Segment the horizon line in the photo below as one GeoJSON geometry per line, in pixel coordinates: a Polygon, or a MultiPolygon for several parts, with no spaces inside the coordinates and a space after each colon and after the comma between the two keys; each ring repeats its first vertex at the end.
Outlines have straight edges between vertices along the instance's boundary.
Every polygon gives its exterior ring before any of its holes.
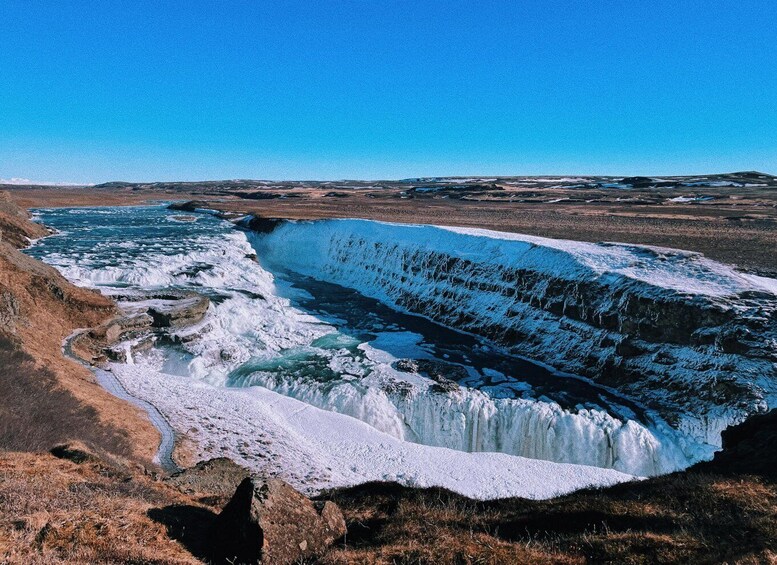
{"type": "Polygon", "coordinates": [[[197,179],[188,180],[184,179],[127,180],[114,179],[97,182],[50,181],[38,181],[22,177],[0,178],[0,186],[39,186],[86,187],[114,183],[137,184],[172,183],[240,182],[346,182],[350,181],[359,182],[398,182],[410,180],[436,179],[447,178],[453,179],[470,178],[480,179],[489,178],[501,179],[518,178],[529,178],[602,177],[612,178],[643,177],[647,178],[666,177],[684,177],[730,175],[750,173],[773,176],[774,174],[754,169],[744,169],[735,171],[717,172],[700,172],[645,174],[581,173],[543,173],[521,174],[470,174],[406,176],[398,178],[360,178],[356,177],[320,178],[252,178],[245,177],[197,179]]]}

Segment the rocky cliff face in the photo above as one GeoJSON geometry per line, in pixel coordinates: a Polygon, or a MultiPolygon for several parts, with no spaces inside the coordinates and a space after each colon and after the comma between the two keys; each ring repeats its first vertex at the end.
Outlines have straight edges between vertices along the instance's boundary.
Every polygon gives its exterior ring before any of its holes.
{"type": "Polygon", "coordinates": [[[4,240],[7,243],[16,248],[22,248],[28,245],[30,239],[34,239],[42,237],[50,233],[44,226],[30,221],[29,214],[14,203],[7,191],[0,191],[0,241],[4,240]]]}
{"type": "Polygon", "coordinates": [[[343,220],[280,224],[272,232],[253,236],[261,258],[306,275],[350,287],[403,310],[425,316],[450,327],[481,335],[519,354],[538,359],[565,371],[586,376],[620,391],[658,411],[671,424],[698,441],[719,446],[722,428],[766,409],[777,393],[777,282],[743,274],[691,252],[613,244],[590,244],[472,230],[382,224],[375,222],[343,220]]]}

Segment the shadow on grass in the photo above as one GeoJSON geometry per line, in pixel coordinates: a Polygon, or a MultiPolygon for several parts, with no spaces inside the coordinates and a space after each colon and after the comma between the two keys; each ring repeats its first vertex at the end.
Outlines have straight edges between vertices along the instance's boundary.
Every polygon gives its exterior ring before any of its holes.
{"type": "Polygon", "coordinates": [[[165,526],[169,537],[180,542],[195,557],[206,560],[212,558],[213,554],[212,547],[209,540],[211,531],[217,515],[210,510],[200,507],[188,505],[172,505],[161,508],[150,509],[147,513],[151,519],[165,526]]]}
{"type": "Polygon", "coordinates": [[[499,527],[497,536],[508,541],[523,540],[526,536],[535,537],[550,533],[554,535],[563,534],[580,534],[588,532],[615,532],[638,531],[669,532],[677,528],[677,524],[673,520],[662,517],[646,516],[619,515],[595,510],[583,510],[559,513],[528,513],[511,520],[502,522],[499,527]]]}

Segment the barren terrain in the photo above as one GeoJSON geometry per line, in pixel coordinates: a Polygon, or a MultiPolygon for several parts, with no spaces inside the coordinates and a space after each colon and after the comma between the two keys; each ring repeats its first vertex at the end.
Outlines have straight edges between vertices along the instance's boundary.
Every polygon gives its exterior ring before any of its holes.
{"type": "Polygon", "coordinates": [[[401,181],[287,181],[219,181],[176,183],[108,183],[91,187],[6,186],[23,207],[52,207],[90,205],[131,205],[163,200],[199,200],[201,205],[235,213],[251,213],[267,217],[302,219],[353,217],[386,221],[476,227],[543,236],[588,241],[613,241],[672,247],[701,252],[714,259],[767,275],[777,275],[777,178],[770,175],[751,172],[691,177],[530,177],[409,179],[401,181]]]}

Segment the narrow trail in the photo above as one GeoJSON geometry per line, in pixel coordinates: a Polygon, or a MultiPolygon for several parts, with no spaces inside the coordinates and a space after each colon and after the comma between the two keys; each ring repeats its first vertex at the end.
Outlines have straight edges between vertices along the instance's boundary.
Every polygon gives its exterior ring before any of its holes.
{"type": "Polygon", "coordinates": [[[65,356],[77,362],[94,373],[97,381],[103,388],[116,397],[129,402],[145,411],[154,427],[160,432],[161,440],[154,460],[168,473],[174,473],[181,470],[172,457],[175,445],[175,431],[162,413],[152,403],[136,397],[129,393],[123,385],[112,372],[92,366],[85,362],[72,351],[72,340],[86,330],[80,329],[74,332],[63,341],[62,351],[65,356]]]}

